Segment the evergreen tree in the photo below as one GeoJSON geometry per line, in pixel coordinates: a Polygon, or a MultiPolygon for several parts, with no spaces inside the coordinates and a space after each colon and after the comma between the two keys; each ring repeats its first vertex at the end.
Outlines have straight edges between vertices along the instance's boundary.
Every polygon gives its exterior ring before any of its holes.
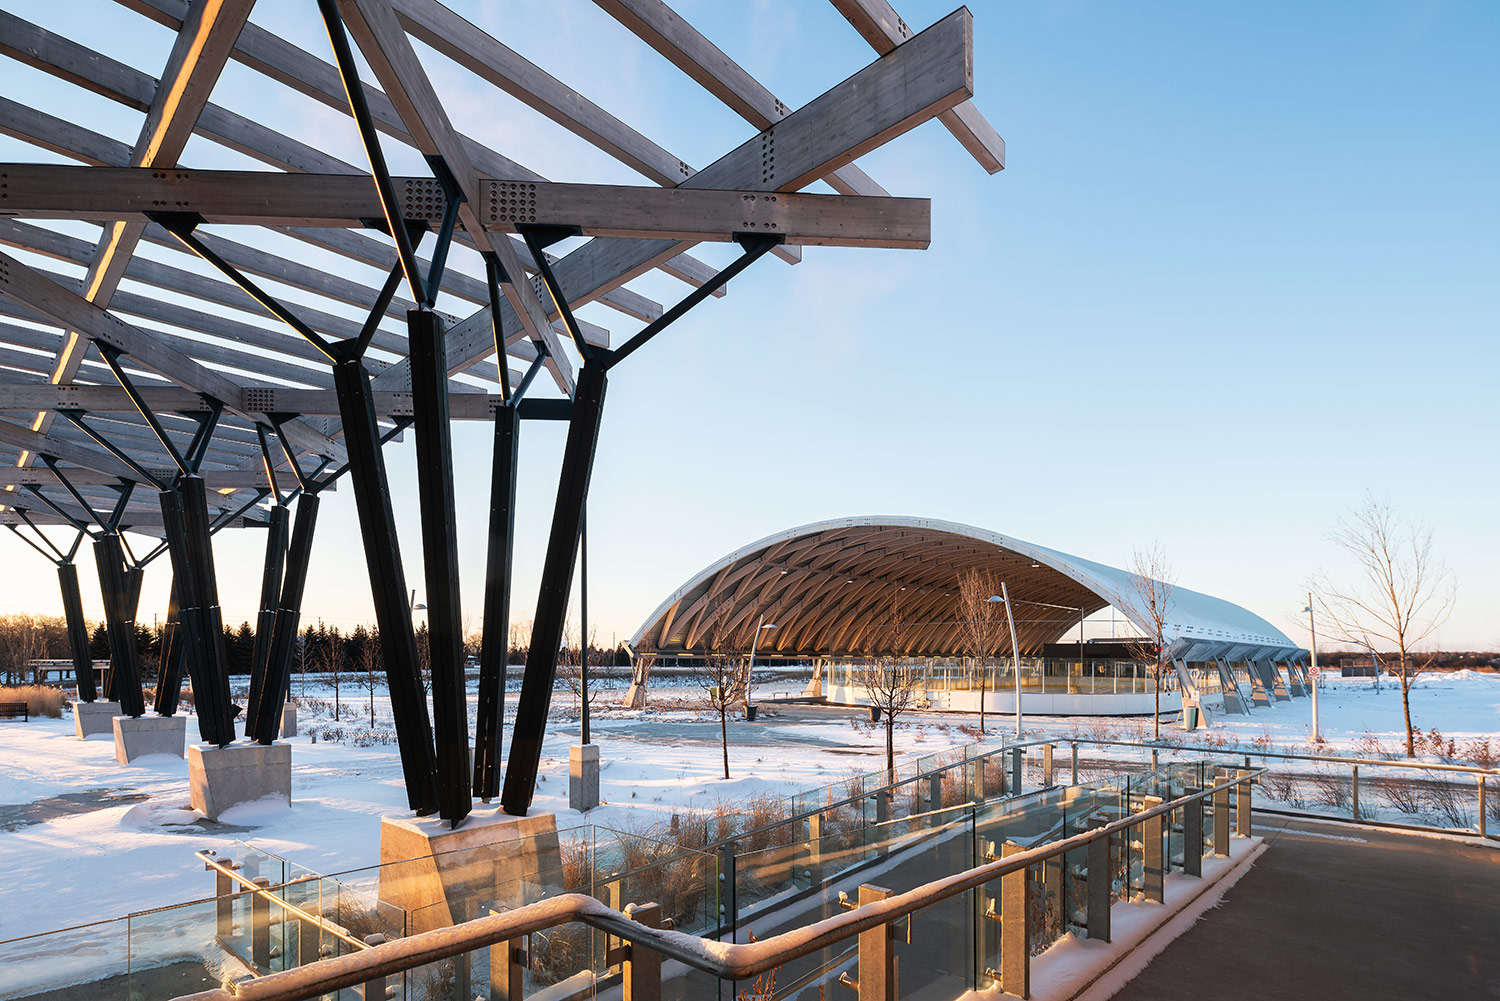
{"type": "Polygon", "coordinates": [[[90,640],[90,655],[92,659],[107,660],[110,656],[110,650],[107,631],[105,625],[101,622],[95,627],[90,640]]]}

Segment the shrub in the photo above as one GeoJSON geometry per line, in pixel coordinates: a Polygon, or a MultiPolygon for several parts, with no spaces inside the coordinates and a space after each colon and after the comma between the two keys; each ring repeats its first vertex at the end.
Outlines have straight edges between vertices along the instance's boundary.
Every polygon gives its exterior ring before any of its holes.
{"type": "Polygon", "coordinates": [[[66,700],[62,690],[46,686],[10,686],[0,687],[0,701],[27,703],[29,716],[60,718],[66,700]]]}

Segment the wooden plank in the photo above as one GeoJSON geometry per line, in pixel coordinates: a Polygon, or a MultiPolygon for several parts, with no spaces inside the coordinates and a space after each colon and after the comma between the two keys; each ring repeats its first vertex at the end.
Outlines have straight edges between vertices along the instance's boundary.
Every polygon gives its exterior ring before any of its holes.
{"type": "MultiPolygon", "coordinates": [[[[879,54],[885,55],[912,37],[913,33],[886,0],[831,0],[833,5],[879,54]]],[[[1005,141],[969,100],[937,116],[943,124],[986,171],[992,174],[1004,169],[1005,141]]]]}
{"type": "MultiPolygon", "coordinates": [[[[763,131],[786,117],[793,110],[661,0],[595,0],[596,4],[751,124],[763,131]]],[[[824,179],[842,194],[883,196],[889,193],[852,162],[829,173],[824,179]]]]}
{"type": "MultiPolygon", "coordinates": [[[[515,232],[521,224],[573,225],[592,237],[728,242],[736,233],[775,233],[805,245],[925,249],[930,241],[930,200],[918,198],[864,197],[788,192],[477,180],[467,197],[478,203],[465,209],[487,233],[515,232]]],[[[355,175],[152,169],[0,163],[0,210],[17,217],[110,221],[169,206],[173,211],[198,214],[208,223],[359,228],[381,208],[369,179],[355,175]]],[[[448,203],[438,182],[425,177],[393,178],[403,217],[440,223],[448,203]]]]}
{"type": "MultiPolygon", "coordinates": [[[[906,131],[972,94],[972,17],[961,8],[909,42],[833,88],[774,126],[683,182],[684,187],[792,191],[906,131]],[[776,155],[776,171],[762,170],[773,150],[776,155]]],[[[565,256],[555,271],[569,302],[582,305],[679,252],[682,244],[661,240],[595,240],[565,256]]],[[[486,318],[475,316],[450,329],[447,352],[454,370],[461,370],[492,351],[486,318]]],[[[396,382],[403,366],[396,366],[382,378],[396,382]]]]}

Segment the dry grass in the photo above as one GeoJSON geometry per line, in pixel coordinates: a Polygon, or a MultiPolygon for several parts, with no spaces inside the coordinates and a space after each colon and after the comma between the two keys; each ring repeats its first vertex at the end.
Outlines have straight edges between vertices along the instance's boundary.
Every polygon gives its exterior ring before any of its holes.
{"type": "Polygon", "coordinates": [[[30,716],[60,718],[66,702],[63,690],[45,686],[8,686],[0,687],[0,702],[26,702],[30,716]]]}

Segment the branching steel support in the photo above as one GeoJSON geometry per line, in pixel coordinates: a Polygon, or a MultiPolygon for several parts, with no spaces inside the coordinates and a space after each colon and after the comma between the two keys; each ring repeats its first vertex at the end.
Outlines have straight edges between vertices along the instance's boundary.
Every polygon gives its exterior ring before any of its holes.
{"type": "Polygon", "coordinates": [[[288,689],[300,622],[300,613],[320,500],[315,494],[305,492],[299,499],[273,624],[264,680],[258,692],[258,701],[252,704],[248,736],[262,744],[270,744],[279,737],[281,712],[288,689]]]}
{"type": "Polygon", "coordinates": [[[515,721],[502,798],[502,808],[511,815],[525,816],[533,797],[556,670],[557,659],[579,546],[579,534],[594,458],[608,377],[603,363],[595,359],[584,364],[578,378],[547,551],[543,567],[532,638],[515,721]]]}
{"type": "Polygon", "coordinates": [[[409,804],[418,815],[434,814],[439,808],[434,744],[430,719],[419,673],[407,591],[368,373],[358,359],[347,359],[332,367],[349,457],[349,474],[362,534],[409,804]]]}
{"type": "Polygon", "coordinates": [[[58,573],[63,602],[67,632],[80,701],[92,703],[98,696],[93,672],[90,639],[82,605],[80,585],[76,565],[70,562],[58,564],[58,573]]]}
{"type": "Polygon", "coordinates": [[[473,794],[487,801],[499,795],[505,694],[505,676],[508,654],[517,471],[520,422],[518,408],[513,403],[496,409],[483,620],[478,689],[478,703],[474,758],[473,794]]]}
{"type": "Polygon", "coordinates": [[[274,624],[282,587],[288,540],[290,515],[287,508],[279,504],[271,508],[263,570],[262,587],[252,655],[251,672],[247,706],[246,734],[259,731],[259,721],[255,715],[262,704],[261,691],[267,677],[274,624]]]}
{"type": "Polygon", "coordinates": [[[174,489],[161,492],[159,498],[180,607],[179,616],[186,669],[191,681],[202,741],[223,747],[234,741],[235,734],[225,658],[222,618],[218,598],[205,485],[200,475],[179,477],[174,489]]]}
{"type": "Polygon", "coordinates": [[[127,613],[129,601],[123,553],[119,536],[109,532],[94,541],[94,554],[99,575],[111,656],[109,670],[106,677],[106,698],[120,703],[123,716],[140,717],[145,711],[143,694],[140,682],[133,622],[127,613]]]}
{"type": "Polygon", "coordinates": [[[441,318],[428,310],[411,310],[408,317],[415,443],[427,597],[438,798],[441,816],[456,827],[471,811],[469,750],[452,454],[444,328],[441,318]]]}

